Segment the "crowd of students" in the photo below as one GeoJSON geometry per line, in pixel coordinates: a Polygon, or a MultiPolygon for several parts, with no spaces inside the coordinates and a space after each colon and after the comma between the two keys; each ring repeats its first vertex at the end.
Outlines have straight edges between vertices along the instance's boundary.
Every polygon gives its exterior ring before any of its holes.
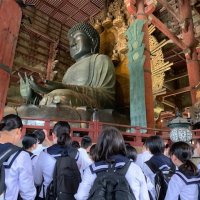
{"type": "MultiPolygon", "coordinates": [[[[158,189],[155,182],[156,173],[155,169],[164,170],[172,170],[173,174],[170,178],[166,194],[162,193],[164,195],[163,200],[198,200],[199,196],[199,191],[200,177],[199,170],[190,160],[193,154],[193,150],[190,144],[183,142],[173,143],[169,148],[165,145],[163,140],[158,136],[152,136],[146,139],[143,146],[142,153],[138,154],[135,148],[128,144],[125,144],[123,137],[118,129],[111,127],[104,128],[99,136],[96,144],[93,144],[90,136],[84,136],[80,144],[76,141],[71,141],[70,135],[70,126],[67,122],[59,121],[54,126],[52,132],[52,141],[48,141],[46,130],[37,130],[32,133],[26,134],[22,139],[22,149],[15,153],[4,163],[5,171],[5,178],[6,190],[4,200],[16,200],[20,198],[26,200],[34,200],[37,195],[37,199],[45,199],[47,188],[53,179],[53,173],[57,158],[62,154],[66,153],[74,158],[81,175],[81,180],[76,193],[73,198],[79,200],[85,200],[90,199],[91,191],[100,171],[109,170],[110,166],[114,166],[116,171],[120,170],[128,166],[125,174],[125,178],[135,199],[138,200],[156,200],[158,197],[158,189]],[[46,138],[49,147],[44,147],[43,143],[46,138]],[[35,191],[38,186],[40,188],[39,192],[35,191]],[[164,150],[170,150],[167,152],[164,150]]],[[[18,144],[21,139],[22,122],[19,116],[11,114],[4,117],[0,123],[0,152],[3,152],[8,146],[18,144]]],[[[200,141],[197,141],[197,153],[200,153],[200,141]]]]}

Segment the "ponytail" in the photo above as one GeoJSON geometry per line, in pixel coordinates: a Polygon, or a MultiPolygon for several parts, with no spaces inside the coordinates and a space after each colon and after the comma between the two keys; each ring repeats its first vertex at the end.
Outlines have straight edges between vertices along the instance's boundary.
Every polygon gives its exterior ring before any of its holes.
{"type": "Polygon", "coordinates": [[[180,166],[179,169],[180,170],[184,172],[190,172],[194,174],[194,175],[198,174],[198,169],[194,163],[192,161],[188,160],[180,166]]]}
{"type": "Polygon", "coordinates": [[[63,146],[68,145],[71,141],[71,139],[69,135],[70,131],[70,126],[68,122],[60,121],[56,123],[53,128],[52,132],[56,135],[57,139],[57,144],[63,146]]]}
{"type": "Polygon", "coordinates": [[[63,146],[68,145],[70,143],[71,139],[69,135],[69,133],[68,135],[65,131],[64,133],[58,133],[56,134],[57,138],[57,144],[63,146]]]}
{"type": "Polygon", "coordinates": [[[180,141],[180,142],[173,143],[171,147],[170,148],[169,154],[172,155],[174,155],[183,163],[180,167],[179,165],[179,170],[181,170],[184,174],[184,172],[188,173],[187,172],[195,174],[199,171],[198,170],[194,163],[191,161],[190,160],[192,156],[193,152],[192,148],[188,143],[180,141]]]}

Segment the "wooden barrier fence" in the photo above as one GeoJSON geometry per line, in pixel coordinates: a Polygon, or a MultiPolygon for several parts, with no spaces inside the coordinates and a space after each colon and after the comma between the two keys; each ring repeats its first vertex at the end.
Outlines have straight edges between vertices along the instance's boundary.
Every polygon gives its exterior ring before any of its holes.
{"type": "MultiPolygon", "coordinates": [[[[83,136],[85,135],[89,135],[94,143],[97,141],[98,136],[102,129],[103,128],[107,126],[112,126],[118,128],[121,132],[126,142],[130,143],[131,145],[138,146],[142,146],[144,140],[148,137],[153,135],[157,135],[161,136],[164,140],[170,140],[169,135],[170,129],[168,128],[163,129],[147,128],[136,126],[132,126],[120,124],[107,123],[98,121],[85,121],[71,120],[67,120],[70,124],[71,128],[71,132],[70,134],[72,138],[72,140],[75,140],[80,141],[83,136]]],[[[36,129],[46,129],[48,132],[49,138],[51,138],[51,132],[52,128],[57,121],[59,121],[59,119],[52,119],[36,118],[38,119],[30,118],[23,118],[23,122],[24,126],[23,125],[22,133],[25,134],[29,132],[31,132],[36,129]]],[[[193,131],[193,139],[199,139],[200,137],[200,130],[197,130],[193,131]]]]}

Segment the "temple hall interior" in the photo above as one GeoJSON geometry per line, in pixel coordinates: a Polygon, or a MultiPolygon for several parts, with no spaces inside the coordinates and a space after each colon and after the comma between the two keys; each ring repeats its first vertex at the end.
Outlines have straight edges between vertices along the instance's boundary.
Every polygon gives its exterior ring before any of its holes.
{"type": "MultiPolygon", "coordinates": [[[[200,0],[194,0],[15,0],[0,0],[0,104],[0,117],[12,113],[18,114],[24,121],[25,125],[23,129],[24,133],[39,128],[44,128],[50,131],[53,124],[60,119],[69,121],[72,125],[72,136],[78,140],[83,136],[89,134],[95,141],[99,132],[104,125],[112,125],[118,127],[124,134],[125,140],[137,146],[141,146],[143,139],[153,134],[161,135],[165,140],[169,140],[172,128],[179,126],[189,128],[188,137],[195,139],[200,138],[200,16],[200,0]],[[101,106],[92,103],[93,98],[76,97],[76,103],[62,104],[62,98],[54,99],[54,105],[41,105],[40,98],[46,97],[41,91],[40,86],[45,88],[47,82],[53,81],[60,83],[69,67],[75,63],[70,54],[70,44],[68,38],[68,31],[75,25],[86,21],[97,31],[100,37],[100,48],[99,54],[104,54],[111,60],[114,66],[115,82],[114,93],[114,103],[101,106]],[[22,92],[28,88],[22,88],[22,81],[28,81],[35,85],[35,89],[39,94],[39,99],[34,99],[30,102],[22,96],[22,92]],[[79,106],[78,100],[82,101],[79,106]]],[[[99,92],[95,90],[90,92],[100,101],[104,98],[109,99],[103,89],[99,92]]],[[[87,85],[80,90],[87,89],[87,85]]],[[[74,91],[76,86],[70,88],[74,91]]],[[[33,90],[33,85],[29,92],[33,90]]]]}

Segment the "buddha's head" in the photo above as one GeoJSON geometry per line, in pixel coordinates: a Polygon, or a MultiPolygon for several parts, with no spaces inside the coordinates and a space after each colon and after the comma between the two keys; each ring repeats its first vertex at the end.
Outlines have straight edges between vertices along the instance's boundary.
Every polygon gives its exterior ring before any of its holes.
{"type": "Polygon", "coordinates": [[[79,23],[75,25],[68,31],[68,36],[70,47],[70,54],[73,59],[77,60],[87,55],[88,55],[100,52],[99,51],[100,39],[98,32],[88,23],[79,23]]]}

